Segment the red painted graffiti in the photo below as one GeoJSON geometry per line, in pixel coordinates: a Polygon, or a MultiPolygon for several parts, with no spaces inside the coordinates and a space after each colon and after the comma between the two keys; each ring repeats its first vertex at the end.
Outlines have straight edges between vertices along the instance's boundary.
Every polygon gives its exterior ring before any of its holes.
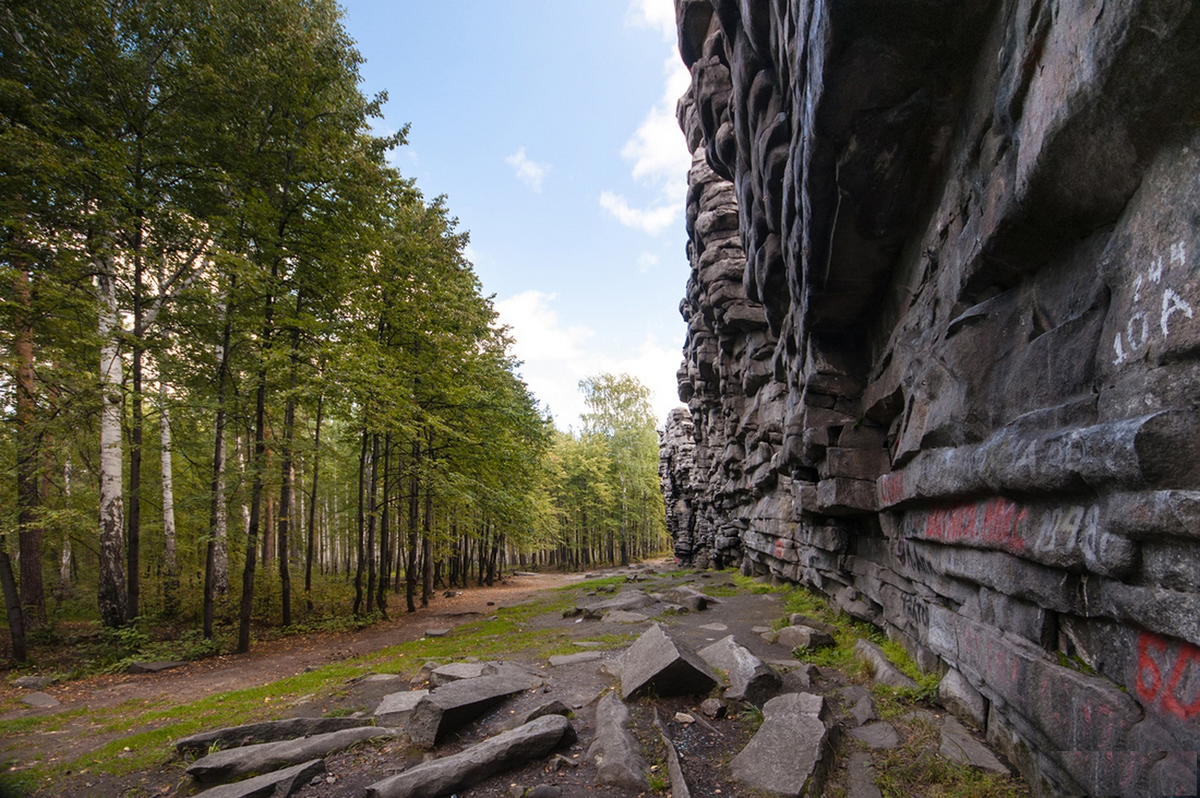
{"type": "Polygon", "coordinates": [[[905,498],[905,490],[903,472],[895,472],[881,476],[877,482],[882,507],[887,507],[897,504],[905,498]]]}
{"type": "Polygon", "coordinates": [[[1019,552],[1025,548],[1025,541],[1020,532],[1020,528],[1027,515],[1028,511],[1008,499],[997,497],[980,503],[929,512],[923,533],[924,537],[946,543],[971,542],[978,544],[995,546],[1019,552]]]}
{"type": "Polygon", "coordinates": [[[1162,710],[1183,720],[1189,720],[1200,713],[1200,648],[1184,641],[1178,641],[1177,645],[1171,645],[1166,638],[1151,632],[1144,632],[1140,635],[1138,647],[1138,662],[1135,685],[1138,696],[1148,704],[1158,703],[1162,710]]]}

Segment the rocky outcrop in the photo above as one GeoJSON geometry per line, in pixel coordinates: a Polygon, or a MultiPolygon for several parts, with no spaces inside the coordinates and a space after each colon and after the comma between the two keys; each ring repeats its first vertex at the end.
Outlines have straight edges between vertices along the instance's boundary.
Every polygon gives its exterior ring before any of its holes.
{"type": "Polygon", "coordinates": [[[679,391],[690,412],[691,460],[686,459],[688,420],[673,414],[664,434],[664,475],[677,557],[698,565],[728,565],[812,586],[856,617],[880,625],[927,669],[947,669],[985,716],[987,736],[1045,793],[1131,795],[1194,792],[1200,735],[1200,427],[1196,371],[1200,345],[1200,93],[1200,4],[1186,0],[1053,3],[1036,0],[849,0],[837,3],[676,0],[681,54],[693,77],[678,113],[693,154],[687,216],[691,273],[681,308],[688,327],[679,391]]]}

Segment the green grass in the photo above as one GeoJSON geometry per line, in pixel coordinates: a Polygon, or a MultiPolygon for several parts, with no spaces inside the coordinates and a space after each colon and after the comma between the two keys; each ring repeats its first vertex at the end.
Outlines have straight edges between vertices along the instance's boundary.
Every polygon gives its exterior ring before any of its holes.
{"type": "Polygon", "coordinates": [[[939,732],[931,725],[919,722],[901,724],[906,734],[905,742],[897,748],[877,753],[874,765],[876,784],[885,798],[1028,798],[1028,790],[1017,780],[953,762],[939,755],[939,732]]]}

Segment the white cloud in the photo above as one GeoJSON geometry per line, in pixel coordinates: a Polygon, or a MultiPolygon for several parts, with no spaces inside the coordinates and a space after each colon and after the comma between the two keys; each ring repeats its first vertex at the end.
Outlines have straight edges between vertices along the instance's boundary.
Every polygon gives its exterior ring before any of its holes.
{"type": "Polygon", "coordinates": [[[630,23],[642,27],[657,29],[661,32],[665,40],[672,42],[676,40],[677,32],[674,4],[673,0],[632,0],[627,13],[627,17],[630,23]]]}
{"type": "MultiPolygon", "coordinates": [[[[671,54],[664,63],[664,91],[659,103],[654,106],[622,149],[621,155],[633,164],[631,175],[636,181],[658,188],[658,198],[647,208],[634,208],[624,196],[607,191],[601,193],[600,204],[623,225],[652,234],[660,233],[681,218],[685,202],[687,174],[691,164],[691,157],[675,114],[676,102],[690,84],[690,75],[678,56],[676,49],[672,46],[671,54]]],[[[659,7],[650,0],[640,0],[641,6],[659,7]]]]}
{"type": "Polygon", "coordinates": [[[541,192],[543,181],[550,169],[550,165],[533,161],[528,158],[525,147],[521,147],[517,152],[505,159],[506,163],[512,166],[517,177],[528,187],[537,194],[541,192]]]}
{"type": "Polygon", "coordinates": [[[640,255],[638,261],[639,271],[644,274],[657,266],[660,260],[658,256],[652,253],[645,252],[640,255]]]}
{"type": "Polygon", "coordinates": [[[634,350],[622,357],[614,357],[596,348],[604,343],[589,327],[564,323],[554,305],[557,295],[531,290],[496,302],[501,323],[507,325],[514,338],[513,354],[523,362],[519,372],[538,400],[548,406],[559,429],[580,428],[579,418],[585,407],[578,385],[580,380],[603,372],[631,374],[651,389],[654,411],[660,425],[671,408],[678,405],[675,373],[681,360],[680,349],[662,343],[650,335],[634,350]]]}

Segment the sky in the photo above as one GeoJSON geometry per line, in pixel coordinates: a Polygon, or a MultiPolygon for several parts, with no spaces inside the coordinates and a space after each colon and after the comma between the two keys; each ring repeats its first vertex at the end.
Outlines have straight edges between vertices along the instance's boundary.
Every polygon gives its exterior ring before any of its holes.
{"type": "Polygon", "coordinates": [[[407,144],[392,153],[392,163],[430,198],[445,194],[448,207],[471,237],[467,255],[515,341],[513,352],[523,363],[520,374],[560,429],[579,428],[579,415],[585,409],[578,381],[602,372],[629,373],[650,388],[658,423],[677,405],[676,380],[685,328],[678,310],[688,274],[683,210],[690,157],[675,118],[675,103],[690,81],[676,51],[673,0],[342,0],[345,26],[366,61],[361,70],[364,93],[389,95],[376,131],[387,134],[411,124],[407,144]]]}

